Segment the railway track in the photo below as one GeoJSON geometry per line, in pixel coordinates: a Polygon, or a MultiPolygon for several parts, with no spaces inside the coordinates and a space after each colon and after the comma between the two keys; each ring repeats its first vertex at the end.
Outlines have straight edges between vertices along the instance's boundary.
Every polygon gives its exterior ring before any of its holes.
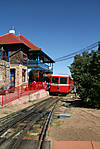
{"type": "Polygon", "coordinates": [[[17,149],[20,145],[23,139],[26,134],[32,127],[35,123],[43,117],[54,108],[54,105],[62,98],[58,97],[51,97],[38,103],[32,105],[17,112],[11,114],[7,116],[0,119],[0,149],[17,149]]]}
{"type": "Polygon", "coordinates": [[[1,118],[0,119],[0,123],[7,120],[7,121],[12,118],[18,115],[23,113],[32,108],[39,105],[40,104],[46,101],[48,101],[48,98],[35,104],[33,104],[30,106],[16,112],[14,112],[8,115],[1,118]]]}
{"type": "Polygon", "coordinates": [[[52,115],[54,110],[57,103],[55,103],[48,115],[48,116],[43,126],[40,136],[38,141],[37,148],[35,149],[43,149],[44,147],[45,139],[48,128],[52,115]]]}

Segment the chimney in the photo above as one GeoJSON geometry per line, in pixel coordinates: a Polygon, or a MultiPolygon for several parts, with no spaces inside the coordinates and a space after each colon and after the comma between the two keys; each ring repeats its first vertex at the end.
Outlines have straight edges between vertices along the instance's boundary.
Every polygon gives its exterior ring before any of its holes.
{"type": "Polygon", "coordinates": [[[9,31],[9,33],[11,33],[15,34],[15,27],[13,25],[9,31]]]}

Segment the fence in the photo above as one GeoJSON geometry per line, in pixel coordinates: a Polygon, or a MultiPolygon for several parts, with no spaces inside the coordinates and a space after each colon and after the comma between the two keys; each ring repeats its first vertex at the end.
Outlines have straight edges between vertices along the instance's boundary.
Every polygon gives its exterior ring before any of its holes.
{"type": "Polygon", "coordinates": [[[25,83],[20,86],[15,87],[4,90],[3,89],[1,95],[0,99],[1,101],[0,102],[2,106],[9,102],[10,102],[21,97],[22,96],[29,95],[39,90],[43,89],[47,90],[47,85],[45,85],[41,82],[34,82],[30,83],[25,83]]]}

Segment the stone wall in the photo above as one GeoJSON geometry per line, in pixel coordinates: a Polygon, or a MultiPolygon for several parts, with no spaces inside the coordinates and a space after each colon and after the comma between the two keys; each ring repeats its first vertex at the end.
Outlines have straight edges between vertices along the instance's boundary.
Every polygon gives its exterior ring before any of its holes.
{"type": "Polygon", "coordinates": [[[5,60],[0,60],[0,88],[3,88],[1,87],[5,88],[9,88],[10,84],[10,66],[9,62],[3,61],[5,60]]]}
{"type": "Polygon", "coordinates": [[[10,106],[17,105],[25,103],[29,101],[37,101],[35,100],[39,101],[37,100],[42,99],[46,97],[49,97],[49,92],[48,92],[43,89],[41,90],[40,90],[34,93],[29,95],[23,96],[17,99],[10,102],[9,102],[5,105],[3,106],[10,106]]]}

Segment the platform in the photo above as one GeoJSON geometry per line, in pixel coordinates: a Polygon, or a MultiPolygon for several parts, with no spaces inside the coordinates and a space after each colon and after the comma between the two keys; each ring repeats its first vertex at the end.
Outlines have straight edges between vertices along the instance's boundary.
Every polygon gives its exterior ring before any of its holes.
{"type": "Polygon", "coordinates": [[[53,146],[53,148],[51,149],[100,149],[100,142],[90,141],[54,141],[53,146]]]}

